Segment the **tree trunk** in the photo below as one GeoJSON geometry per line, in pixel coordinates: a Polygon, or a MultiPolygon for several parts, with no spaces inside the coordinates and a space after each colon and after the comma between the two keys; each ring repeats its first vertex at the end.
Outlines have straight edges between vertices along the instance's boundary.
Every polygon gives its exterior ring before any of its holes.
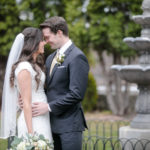
{"type": "Polygon", "coordinates": [[[112,74],[111,70],[107,71],[106,66],[107,68],[106,61],[104,59],[103,55],[101,54],[103,53],[99,53],[100,62],[102,70],[103,73],[106,79],[106,86],[107,92],[106,96],[107,102],[109,106],[109,107],[113,114],[117,114],[117,109],[116,105],[114,101],[114,94],[112,88],[113,83],[112,85],[113,81],[112,83],[113,80],[112,78],[112,74]]]}
{"type": "Polygon", "coordinates": [[[2,95],[3,86],[5,71],[6,65],[7,57],[4,57],[0,56],[0,111],[1,109],[2,95]]]}
{"type": "MultiPolygon", "coordinates": [[[[107,92],[106,96],[109,107],[113,114],[118,115],[124,115],[124,114],[127,110],[129,103],[129,84],[126,82],[121,80],[119,76],[117,74],[113,73],[111,69],[107,69],[105,68],[109,66],[107,66],[106,63],[105,57],[103,57],[103,54],[99,53],[100,62],[103,72],[104,75],[106,79],[106,86],[107,92]],[[124,86],[125,90],[123,91],[122,92],[122,87],[124,82],[125,82],[124,86]]],[[[113,55],[114,58],[112,63],[115,64],[121,64],[121,61],[120,56],[113,55]]]]}
{"type": "Polygon", "coordinates": [[[107,97],[107,102],[109,106],[109,107],[113,114],[117,115],[118,113],[118,109],[116,104],[114,100],[114,99],[113,84],[111,83],[113,83],[111,79],[111,75],[109,74],[111,74],[110,72],[107,76],[106,86],[107,92],[106,99],[107,97]]]}

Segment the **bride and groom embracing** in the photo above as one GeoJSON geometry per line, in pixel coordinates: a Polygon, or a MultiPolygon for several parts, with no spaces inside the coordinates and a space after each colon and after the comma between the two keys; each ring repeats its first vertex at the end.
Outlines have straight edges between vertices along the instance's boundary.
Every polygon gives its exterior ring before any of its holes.
{"type": "Polygon", "coordinates": [[[69,33],[66,21],[61,17],[56,16],[46,19],[44,23],[40,24],[41,30],[36,28],[29,27],[24,29],[22,33],[18,34],[14,42],[9,55],[5,76],[3,92],[1,118],[1,137],[7,137],[16,135],[16,123],[17,125],[17,134],[19,137],[28,133],[34,134],[35,130],[38,134],[42,134],[51,141],[54,140],[54,150],[81,150],[82,144],[82,132],[87,127],[81,105],[87,86],[89,67],[87,59],[81,50],[75,46],[73,42],[69,38],[69,33]],[[57,49],[46,59],[45,68],[42,55],[44,52],[44,46],[46,43],[50,45],[52,49],[57,49]],[[23,105],[20,115],[17,114],[18,102],[19,97],[21,97],[23,105]],[[15,122],[17,117],[17,123],[15,122]]]}

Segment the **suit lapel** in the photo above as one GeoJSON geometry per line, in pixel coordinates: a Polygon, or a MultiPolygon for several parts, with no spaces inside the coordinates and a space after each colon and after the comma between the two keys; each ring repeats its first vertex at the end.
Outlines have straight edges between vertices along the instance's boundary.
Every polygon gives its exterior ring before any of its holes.
{"type": "Polygon", "coordinates": [[[49,85],[51,81],[57,68],[58,64],[55,64],[55,65],[50,76],[50,79],[48,83],[49,85]]]}
{"type": "MultiPolygon", "coordinates": [[[[72,50],[75,45],[72,43],[69,47],[65,52],[65,59],[66,59],[69,54],[72,50]]],[[[65,61],[66,60],[64,60],[64,61],[65,61]]]]}
{"type": "MultiPolygon", "coordinates": [[[[54,77],[54,75],[57,69],[57,68],[59,65],[58,64],[55,64],[54,68],[53,69],[51,74],[51,76],[49,75],[48,86],[52,80],[52,78],[54,77]]],[[[67,50],[65,51],[65,59],[64,59],[64,62],[61,64],[62,65],[65,61],[70,52],[71,52],[74,46],[74,44],[71,44],[67,50]]],[[[51,64],[53,59],[51,60],[51,64]]],[[[49,71],[50,71],[50,67],[49,67],[49,71]]],[[[54,58],[55,55],[53,57],[54,58]]],[[[56,54],[56,53],[55,53],[56,54]]],[[[51,65],[50,65],[51,66],[51,65]]]]}

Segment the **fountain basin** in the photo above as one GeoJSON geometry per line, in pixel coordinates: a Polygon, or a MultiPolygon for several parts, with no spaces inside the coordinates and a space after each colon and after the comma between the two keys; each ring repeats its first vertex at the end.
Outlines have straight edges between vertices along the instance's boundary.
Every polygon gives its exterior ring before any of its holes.
{"type": "Polygon", "coordinates": [[[133,15],[132,20],[134,20],[135,23],[142,25],[150,25],[150,15],[147,16],[143,15],[136,15],[138,16],[134,16],[133,15]]]}
{"type": "Polygon", "coordinates": [[[124,38],[123,40],[127,45],[128,43],[128,46],[132,48],[140,51],[141,50],[146,50],[150,51],[150,38],[146,37],[135,37],[137,38],[130,37],[126,37],[128,38],[124,38]]]}
{"type": "Polygon", "coordinates": [[[150,81],[150,66],[136,65],[113,65],[111,68],[113,71],[117,73],[120,77],[121,78],[124,80],[125,80],[131,83],[135,83],[145,85],[149,85],[150,81]]]}

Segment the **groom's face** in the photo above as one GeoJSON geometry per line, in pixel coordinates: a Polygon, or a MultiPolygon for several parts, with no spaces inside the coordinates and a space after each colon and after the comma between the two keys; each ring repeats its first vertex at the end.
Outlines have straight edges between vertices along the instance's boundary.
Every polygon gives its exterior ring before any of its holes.
{"type": "Polygon", "coordinates": [[[43,28],[42,30],[44,38],[47,44],[51,44],[50,45],[52,49],[56,49],[60,48],[60,42],[61,44],[60,40],[61,40],[59,35],[57,32],[56,34],[51,31],[50,28],[46,27],[47,28],[43,28]]]}

